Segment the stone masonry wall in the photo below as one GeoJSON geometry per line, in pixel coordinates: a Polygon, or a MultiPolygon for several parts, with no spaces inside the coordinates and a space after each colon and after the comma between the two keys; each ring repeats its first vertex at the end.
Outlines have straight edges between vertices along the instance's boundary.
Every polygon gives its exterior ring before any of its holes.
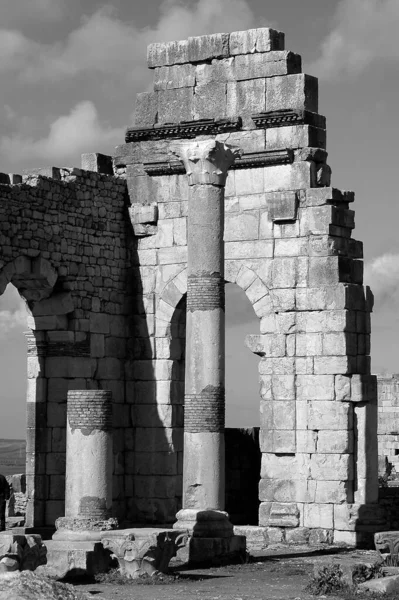
{"type": "Polygon", "coordinates": [[[126,182],[114,176],[76,169],[51,169],[25,174],[23,178],[12,175],[13,184],[7,183],[7,176],[3,176],[0,188],[0,293],[10,281],[27,301],[29,334],[28,341],[27,422],[27,466],[26,471],[28,502],[27,525],[52,525],[56,517],[64,515],[66,402],[68,389],[111,389],[115,400],[113,419],[114,433],[114,512],[121,517],[125,515],[125,478],[133,473],[124,464],[125,439],[131,439],[131,399],[125,395],[125,364],[129,331],[127,318],[131,311],[132,293],[129,289],[128,268],[131,254],[126,238],[126,182]]]}
{"type": "Polygon", "coordinates": [[[260,357],[261,462],[259,524],[268,528],[273,539],[315,539],[354,542],[375,525],[378,491],[377,481],[376,380],[370,374],[369,342],[372,295],[363,288],[362,244],[352,239],[354,194],[331,187],[331,170],[327,163],[325,118],[318,114],[318,79],[302,73],[300,56],[284,50],[284,34],[267,28],[201,37],[149,46],[148,65],[154,72],[154,90],[137,96],[135,126],[127,130],[125,143],[115,149],[113,164],[103,155],[85,155],[81,169],[50,169],[20,176],[0,176],[0,293],[10,281],[26,300],[30,312],[28,342],[28,447],[27,452],[28,524],[52,524],[64,511],[65,439],[66,398],[68,389],[110,389],[113,395],[114,461],[114,515],[130,523],[172,523],[181,504],[182,482],[185,308],[187,285],[187,220],[188,184],[184,166],[173,151],[173,144],[182,139],[217,139],[242,148],[227,178],[225,208],[225,280],[243,288],[259,319],[259,330],[247,337],[248,348],[260,357]]]}
{"type": "MultiPolygon", "coordinates": [[[[331,171],[327,163],[325,118],[318,114],[318,79],[302,73],[300,56],[284,50],[284,35],[269,29],[196,37],[183,41],[149,45],[148,66],[154,71],[154,89],[137,96],[135,126],[128,129],[125,144],[117,147],[113,158],[115,172],[127,178],[134,232],[137,238],[137,279],[141,280],[143,328],[150,341],[140,332],[146,355],[136,362],[137,374],[154,393],[161,422],[138,427],[135,434],[157,453],[160,471],[176,473],[176,452],[181,451],[181,437],[175,435],[180,422],[171,399],[174,385],[173,314],[187,290],[187,216],[188,186],[184,166],[173,151],[173,144],[182,139],[215,139],[225,141],[243,150],[227,177],[225,209],[225,279],[244,289],[259,319],[259,330],[246,340],[250,349],[260,356],[261,467],[259,524],[285,531],[284,539],[314,537],[354,543],[371,527],[378,497],[377,477],[376,380],[370,374],[369,340],[372,297],[363,287],[362,243],[352,239],[354,213],[350,207],[355,194],[330,187],[331,171]]],[[[149,498],[140,511],[140,520],[154,521],[160,502],[149,498]]]]}
{"type": "Polygon", "coordinates": [[[378,454],[381,459],[387,458],[394,468],[397,474],[399,471],[399,376],[395,374],[394,375],[378,376],[378,454]]]}

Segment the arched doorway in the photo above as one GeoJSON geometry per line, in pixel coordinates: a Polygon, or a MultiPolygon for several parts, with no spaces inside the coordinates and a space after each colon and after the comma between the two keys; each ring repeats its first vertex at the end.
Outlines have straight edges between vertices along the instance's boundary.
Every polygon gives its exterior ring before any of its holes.
{"type": "Polygon", "coordinates": [[[25,334],[27,327],[27,312],[22,299],[13,285],[9,284],[0,298],[0,378],[2,382],[0,393],[1,412],[0,427],[0,472],[5,475],[20,474],[25,473],[26,423],[26,415],[27,345],[25,334]]]}

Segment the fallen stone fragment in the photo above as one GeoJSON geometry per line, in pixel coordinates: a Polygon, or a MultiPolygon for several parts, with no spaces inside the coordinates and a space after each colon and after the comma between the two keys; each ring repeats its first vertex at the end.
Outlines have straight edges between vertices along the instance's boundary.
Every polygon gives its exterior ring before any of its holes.
{"type": "Polygon", "coordinates": [[[373,579],[365,582],[358,585],[358,589],[362,591],[371,591],[383,594],[395,592],[399,592],[399,575],[396,575],[377,579],[373,579]]]}
{"type": "Polygon", "coordinates": [[[0,600],[58,600],[62,597],[62,600],[88,600],[89,596],[84,593],[77,592],[72,585],[56,582],[44,577],[38,576],[31,572],[27,571],[19,573],[9,573],[0,575],[0,600]]]}

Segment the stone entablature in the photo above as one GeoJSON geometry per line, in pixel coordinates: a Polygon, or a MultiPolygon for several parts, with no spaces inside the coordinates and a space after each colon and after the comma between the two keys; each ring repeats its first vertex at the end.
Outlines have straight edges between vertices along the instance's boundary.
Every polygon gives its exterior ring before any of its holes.
{"type": "MultiPolygon", "coordinates": [[[[189,188],[217,186],[189,186],[187,165],[173,153],[176,145],[197,142],[226,144],[239,148],[242,154],[229,171],[224,192],[224,280],[241,286],[259,318],[259,329],[247,338],[248,348],[259,355],[262,465],[261,469],[259,525],[288,532],[283,539],[298,539],[311,529],[327,540],[355,542],[362,527],[369,527],[378,497],[377,475],[376,380],[370,373],[370,315],[373,297],[363,286],[363,244],[351,238],[354,227],[353,194],[331,187],[331,170],[327,163],[325,119],[318,114],[318,79],[301,73],[300,57],[284,50],[284,35],[267,28],[152,45],[149,50],[149,66],[155,69],[154,90],[137,96],[135,128],[128,130],[128,142],[116,148],[113,158],[114,176],[83,171],[51,170],[53,179],[35,175],[22,184],[1,186],[3,215],[0,222],[3,274],[29,295],[37,287],[44,296],[31,302],[33,334],[40,351],[29,357],[31,417],[29,476],[34,476],[37,521],[42,523],[45,499],[48,522],[63,513],[62,499],[67,389],[110,389],[114,399],[114,515],[135,523],[170,523],[181,506],[183,465],[183,423],[186,315],[192,315],[192,303],[186,311],[189,188]],[[67,345],[89,343],[91,355],[75,358],[68,353],[67,345]],[[60,357],[53,355],[59,343],[60,357]]],[[[109,170],[109,160],[86,156],[83,163],[91,168],[109,170]]],[[[212,303],[222,298],[211,291],[212,303]]]]}

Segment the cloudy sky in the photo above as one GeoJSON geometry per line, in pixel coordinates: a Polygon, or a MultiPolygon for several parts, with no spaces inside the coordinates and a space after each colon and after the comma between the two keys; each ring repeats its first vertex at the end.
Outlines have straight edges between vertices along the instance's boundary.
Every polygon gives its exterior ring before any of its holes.
{"type": "MultiPolygon", "coordinates": [[[[164,41],[220,31],[226,32],[262,26],[272,26],[286,32],[286,48],[302,54],[304,71],[320,78],[320,112],[327,116],[329,161],[333,171],[333,184],[342,189],[353,189],[356,193],[356,238],[365,241],[366,282],[372,286],[376,298],[372,342],[373,372],[399,372],[397,356],[399,325],[399,243],[398,239],[399,205],[397,198],[397,162],[399,70],[399,46],[396,39],[399,28],[399,0],[158,0],[115,0],[110,4],[98,0],[0,0],[0,171],[18,173],[25,168],[50,165],[63,166],[79,165],[81,152],[100,151],[111,153],[114,146],[123,142],[124,130],[132,121],[135,93],[149,89],[152,73],[146,69],[146,45],[152,41],[164,41]]],[[[23,311],[13,291],[8,289],[0,300],[0,368],[1,388],[0,437],[24,437],[25,349],[23,311]]],[[[256,332],[256,321],[238,292],[231,292],[228,305],[228,355],[232,355],[233,344],[244,349],[237,364],[228,356],[229,423],[246,425],[257,424],[256,358],[243,348],[243,338],[246,332],[256,332]],[[242,369],[240,377],[236,376],[238,363],[242,369]]]]}

